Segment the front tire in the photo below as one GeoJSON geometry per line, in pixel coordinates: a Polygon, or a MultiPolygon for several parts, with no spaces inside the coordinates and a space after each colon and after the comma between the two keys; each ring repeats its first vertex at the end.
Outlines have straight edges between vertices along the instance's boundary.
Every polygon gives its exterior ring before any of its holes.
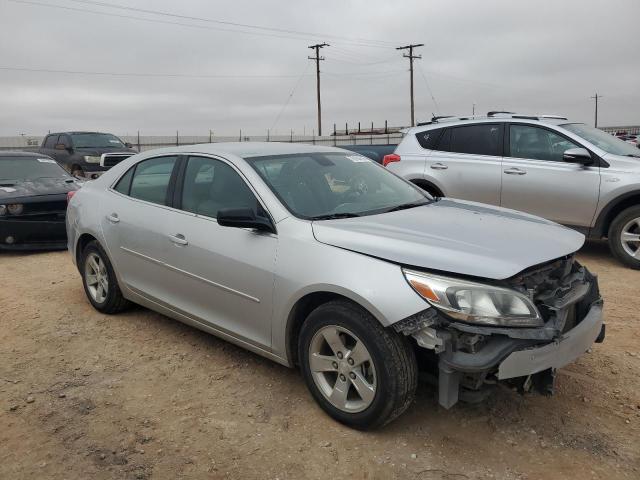
{"type": "Polygon", "coordinates": [[[621,212],[614,220],[610,226],[608,234],[608,240],[611,251],[621,262],[630,267],[636,269],[640,269],[640,206],[633,206],[621,212]]]}
{"type": "Polygon", "coordinates": [[[314,310],[305,321],[300,332],[298,350],[302,373],[309,390],[322,409],[336,420],[351,427],[364,430],[383,426],[402,414],[412,404],[417,384],[417,363],[412,347],[407,339],[393,331],[383,328],[373,316],[360,307],[349,302],[340,300],[324,304],[314,310]]]}
{"type": "Polygon", "coordinates": [[[88,299],[95,309],[106,314],[114,314],[122,311],[128,307],[129,303],[123,296],[118,284],[116,276],[112,266],[106,254],[97,241],[92,241],[87,244],[82,253],[80,268],[82,276],[84,289],[88,299]]]}

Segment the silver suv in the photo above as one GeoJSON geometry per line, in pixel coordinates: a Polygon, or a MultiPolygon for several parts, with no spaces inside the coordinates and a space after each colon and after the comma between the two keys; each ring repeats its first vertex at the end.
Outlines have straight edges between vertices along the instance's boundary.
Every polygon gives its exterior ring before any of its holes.
{"type": "Polygon", "coordinates": [[[409,130],[393,155],[387,155],[383,162],[390,170],[411,181],[437,197],[445,196],[497,205],[538,215],[578,230],[592,238],[608,238],[613,255],[632,268],[640,268],[640,150],[604,132],[581,123],[570,122],[564,117],[518,115],[506,112],[490,112],[486,117],[435,117],[432,121],[409,130]]]}

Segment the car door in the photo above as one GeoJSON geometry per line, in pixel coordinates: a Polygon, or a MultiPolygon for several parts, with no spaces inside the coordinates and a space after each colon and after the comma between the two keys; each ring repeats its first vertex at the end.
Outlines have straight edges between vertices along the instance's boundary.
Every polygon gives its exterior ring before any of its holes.
{"type": "Polygon", "coordinates": [[[600,175],[599,166],[584,166],[578,163],[568,163],[563,160],[564,151],[573,148],[585,148],[574,141],[547,127],[521,123],[509,123],[508,128],[505,157],[503,161],[501,205],[505,207],[528,212],[566,225],[580,227],[590,227],[598,202],[600,183],[600,175]]]}
{"type": "Polygon", "coordinates": [[[172,286],[176,279],[171,277],[176,273],[167,267],[167,262],[176,240],[171,235],[173,230],[171,224],[174,212],[169,205],[173,194],[172,181],[179,157],[172,155],[155,157],[139,162],[128,170],[108,192],[109,198],[102,208],[101,224],[110,258],[121,281],[130,289],[137,293],[162,304],[171,303],[174,294],[172,286]]]}
{"type": "Polygon", "coordinates": [[[61,134],[57,141],[57,145],[63,146],[54,150],[55,154],[55,158],[58,163],[63,166],[70,167],[70,158],[72,150],[72,144],[70,136],[65,134],[61,134]]]}
{"type": "Polygon", "coordinates": [[[210,326],[253,344],[271,349],[271,317],[274,280],[274,265],[277,246],[277,237],[274,233],[256,231],[251,229],[220,226],[215,219],[219,209],[249,207],[258,215],[267,216],[266,210],[246,181],[234,166],[222,159],[191,155],[183,167],[176,192],[176,205],[181,211],[176,214],[172,226],[174,235],[184,240],[184,244],[176,244],[171,248],[167,262],[180,273],[180,280],[171,285],[175,292],[175,306],[210,326]]]}
{"type": "Polygon", "coordinates": [[[58,142],[59,134],[49,134],[46,138],[41,149],[41,153],[45,154],[57,160],[57,155],[59,151],[55,150],[55,146],[58,142]]]}
{"type": "Polygon", "coordinates": [[[503,133],[503,123],[479,123],[448,127],[444,130],[433,153],[426,158],[425,178],[442,187],[445,196],[497,205],[500,203],[500,191],[503,133]]]}

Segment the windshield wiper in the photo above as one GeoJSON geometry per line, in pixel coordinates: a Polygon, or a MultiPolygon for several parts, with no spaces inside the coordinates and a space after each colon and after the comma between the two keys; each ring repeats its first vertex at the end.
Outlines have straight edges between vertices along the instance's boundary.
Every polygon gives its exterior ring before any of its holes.
{"type": "Polygon", "coordinates": [[[413,208],[429,204],[431,201],[429,200],[427,201],[415,202],[411,202],[403,204],[398,205],[385,210],[385,213],[387,213],[401,210],[413,208]]]}
{"type": "Polygon", "coordinates": [[[341,212],[343,213],[337,213],[322,215],[311,217],[311,220],[328,220],[335,219],[350,218],[359,217],[362,215],[355,213],[341,212]]]}
{"type": "Polygon", "coordinates": [[[626,156],[630,157],[639,158],[640,158],[640,154],[626,154],[626,156]]]}

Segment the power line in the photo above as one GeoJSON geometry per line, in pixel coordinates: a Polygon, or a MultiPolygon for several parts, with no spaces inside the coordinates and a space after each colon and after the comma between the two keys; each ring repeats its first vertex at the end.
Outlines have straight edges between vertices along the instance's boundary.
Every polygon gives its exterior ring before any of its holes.
{"type": "Polygon", "coordinates": [[[320,83],[320,61],[326,60],[320,56],[320,49],[330,45],[326,43],[322,43],[309,46],[309,49],[315,50],[315,57],[308,57],[308,59],[316,61],[317,99],[317,114],[318,132],[318,136],[322,136],[321,123],[321,106],[320,83]]]}
{"type": "Polygon", "coordinates": [[[425,44],[412,44],[396,48],[396,50],[409,50],[409,54],[403,54],[403,57],[408,58],[410,63],[410,98],[411,120],[411,126],[415,126],[414,91],[414,77],[413,60],[422,58],[420,55],[414,55],[413,52],[414,48],[422,47],[425,44]]]}
{"type": "Polygon", "coordinates": [[[393,46],[388,42],[363,38],[347,37],[327,34],[293,30],[251,24],[247,24],[202,17],[189,16],[162,11],[132,7],[106,2],[91,0],[68,0],[75,3],[88,4],[110,8],[171,17],[183,19],[214,23],[232,26],[256,29],[274,32],[309,36],[316,37],[332,38],[340,40],[363,42],[391,48],[393,46]]]}
{"type": "MultiPolygon", "coordinates": [[[[26,0],[6,0],[10,2],[28,5],[52,8],[112,17],[117,18],[121,18],[159,24],[180,26],[184,27],[216,31],[223,31],[257,36],[301,40],[307,40],[315,35],[309,34],[304,34],[271,33],[267,32],[242,30],[238,28],[230,28],[216,27],[208,25],[199,25],[191,23],[186,23],[121,14],[62,5],[44,3],[36,1],[26,0]]],[[[342,40],[341,43],[356,46],[369,48],[380,48],[389,49],[394,47],[370,44],[359,42],[342,40]]],[[[200,21],[207,21],[205,18],[200,21]]],[[[259,28],[257,27],[247,27],[250,28],[259,28]]]]}
{"type": "Polygon", "coordinates": [[[275,119],[271,127],[271,130],[274,130],[277,125],[280,118],[282,114],[290,102],[297,89],[300,84],[302,79],[306,76],[310,64],[307,64],[303,72],[298,79],[278,114],[275,119]]]}
{"type": "Polygon", "coordinates": [[[76,75],[106,76],[123,77],[139,77],[146,78],[150,77],[157,78],[188,78],[203,79],[226,78],[294,78],[298,75],[287,74],[277,75],[253,74],[215,74],[211,75],[205,74],[182,74],[160,73],[128,72],[113,72],[66,70],[56,69],[0,66],[0,70],[9,71],[14,71],[40,73],[69,74],[76,75]]]}
{"type": "Polygon", "coordinates": [[[440,114],[440,111],[439,106],[436,100],[429,83],[425,74],[421,66],[419,64],[419,70],[425,82],[428,91],[434,104],[437,113],[440,114]]]}

